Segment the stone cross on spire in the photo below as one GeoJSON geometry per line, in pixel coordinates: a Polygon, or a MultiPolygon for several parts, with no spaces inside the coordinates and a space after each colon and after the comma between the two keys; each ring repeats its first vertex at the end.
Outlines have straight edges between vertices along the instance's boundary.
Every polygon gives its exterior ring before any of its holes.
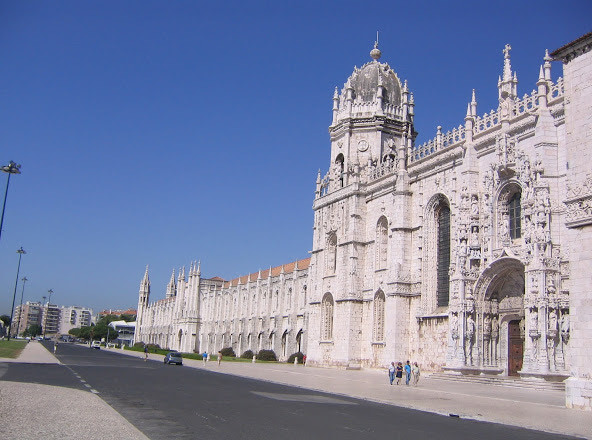
{"type": "Polygon", "coordinates": [[[504,59],[503,81],[510,81],[512,80],[512,76],[510,58],[510,54],[511,46],[508,44],[506,44],[504,50],[503,48],[504,58],[504,59]]]}
{"type": "Polygon", "coordinates": [[[509,51],[511,50],[511,46],[508,44],[506,44],[504,50],[503,48],[504,58],[509,58],[509,51]]]}

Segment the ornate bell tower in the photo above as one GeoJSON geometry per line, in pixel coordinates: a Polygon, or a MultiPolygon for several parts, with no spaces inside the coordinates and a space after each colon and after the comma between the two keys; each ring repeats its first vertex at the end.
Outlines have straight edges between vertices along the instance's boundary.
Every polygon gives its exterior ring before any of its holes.
{"type": "Polygon", "coordinates": [[[379,62],[381,54],[377,41],[370,53],[372,60],[360,68],[356,67],[340,91],[336,87],[333,98],[332,120],[329,130],[331,142],[329,172],[323,177],[318,173],[315,196],[313,247],[310,272],[311,296],[311,321],[309,326],[308,361],[314,364],[327,364],[356,368],[366,364],[371,357],[379,365],[393,350],[381,342],[382,353],[367,354],[362,340],[373,339],[365,333],[371,332],[372,318],[367,316],[363,304],[380,292],[388,304],[392,298],[388,280],[393,278],[396,264],[386,257],[386,252],[401,252],[385,249],[397,242],[403,246],[410,221],[407,214],[409,202],[407,163],[416,134],[414,130],[414,105],[413,96],[388,64],[379,62]],[[376,241],[377,221],[385,238],[376,241]]]}

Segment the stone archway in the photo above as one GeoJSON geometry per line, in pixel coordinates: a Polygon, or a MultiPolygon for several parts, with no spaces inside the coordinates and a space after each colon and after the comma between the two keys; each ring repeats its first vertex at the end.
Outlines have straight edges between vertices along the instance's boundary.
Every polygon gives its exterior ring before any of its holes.
{"type": "Polygon", "coordinates": [[[482,274],[475,285],[475,318],[476,330],[474,334],[474,348],[473,353],[477,355],[473,365],[491,373],[517,374],[522,366],[524,351],[524,299],[525,283],[524,266],[521,261],[506,254],[503,257],[493,262],[482,274]]]}
{"type": "Polygon", "coordinates": [[[178,333],[178,337],[177,346],[179,351],[182,351],[182,347],[183,331],[181,330],[180,329],[178,333]]]}

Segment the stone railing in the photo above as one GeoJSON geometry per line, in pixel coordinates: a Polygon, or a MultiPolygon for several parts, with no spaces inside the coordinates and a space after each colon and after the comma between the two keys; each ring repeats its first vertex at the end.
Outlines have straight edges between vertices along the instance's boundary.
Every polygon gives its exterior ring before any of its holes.
{"type": "MultiPolygon", "coordinates": [[[[414,162],[422,159],[436,152],[447,149],[464,141],[465,137],[465,130],[463,126],[461,126],[441,135],[439,134],[434,138],[423,143],[414,148],[410,158],[410,162],[414,162]]],[[[501,124],[500,117],[500,109],[496,109],[475,118],[473,129],[473,136],[489,130],[501,124]]],[[[517,117],[525,113],[538,109],[538,102],[537,91],[533,90],[530,95],[525,94],[522,99],[515,100],[512,117],[517,117]]],[[[548,96],[548,100],[551,102],[563,96],[564,92],[564,83],[563,78],[558,78],[557,83],[551,83],[548,96]]]]}
{"type": "Polygon", "coordinates": [[[558,78],[557,82],[551,85],[548,99],[551,101],[564,95],[564,81],[562,77],[561,77],[559,78],[558,78]]]}
{"type": "Polygon", "coordinates": [[[410,158],[410,162],[415,162],[436,152],[439,151],[450,148],[459,144],[465,140],[465,131],[464,127],[460,126],[459,127],[447,132],[444,134],[438,133],[436,137],[420,145],[415,147],[410,158]]]}
{"type": "Polygon", "coordinates": [[[351,106],[351,114],[348,110],[348,104],[346,101],[340,102],[340,106],[337,115],[337,120],[341,120],[350,117],[355,117],[372,116],[381,113],[388,117],[395,119],[401,119],[403,115],[402,107],[400,106],[387,103],[383,103],[381,108],[378,99],[372,102],[354,101],[351,106]]]}
{"type": "Polygon", "coordinates": [[[481,117],[476,117],[473,132],[474,136],[475,135],[490,129],[491,128],[500,124],[500,119],[499,110],[497,111],[491,110],[490,114],[485,114],[481,117]]]}
{"type": "Polygon", "coordinates": [[[390,159],[381,163],[375,164],[369,164],[365,167],[359,170],[359,179],[357,179],[358,171],[354,174],[353,172],[345,173],[343,176],[344,181],[343,186],[340,180],[337,181],[331,178],[331,171],[327,172],[320,182],[318,197],[323,197],[340,189],[347,185],[347,183],[358,182],[364,184],[369,184],[383,177],[395,174],[397,170],[397,160],[390,159]]]}
{"type": "Polygon", "coordinates": [[[387,175],[389,175],[395,172],[397,168],[396,166],[397,162],[394,160],[387,160],[387,161],[371,166],[367,168],[367,180],[363,183],[370,183],[387,175]]]}
{"type": "Polygon", "coordinates": [[[538,94],[536,90],[533,90],[530,95],[525,94],[522,99],[516,101],[514,107],[513,116],[518,116],[523,114],[527,112],[530,112],[538,107],[538,94]]]}

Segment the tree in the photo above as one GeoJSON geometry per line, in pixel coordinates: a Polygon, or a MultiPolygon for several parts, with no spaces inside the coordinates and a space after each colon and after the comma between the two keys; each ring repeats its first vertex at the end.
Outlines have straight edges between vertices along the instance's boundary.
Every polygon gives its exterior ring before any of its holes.
{"type": "Polygon", "coordinates": [[[31,337],[35,337],[42,334],[43,333],[41,325],[36,324],[32,324],[25,330],[23,334],[26,338],[27,336],[31,337]]]}
{"type": "Polygon", "coordinates": [[[91,327],[87,326],[84,326],[80,328],[74,328],[70,329],[68,333],[73,336],[77,338],[84,339],[90,339],[90,333],[91,327]]]}
{"type": "Polygon", "coordinates": [[[128,322],[133,322],[136,320],[135,316],[126,314],[122,314],[121,316],[120,314],[120,319],[125,321],[128,322]]]}
{"type": "Polygon", "coordinates": [[[0,320],[3,321],[5,327],[8,327],[10,325],[11,321],[10,316],[6,315],[0,315],[0,320]]]}

